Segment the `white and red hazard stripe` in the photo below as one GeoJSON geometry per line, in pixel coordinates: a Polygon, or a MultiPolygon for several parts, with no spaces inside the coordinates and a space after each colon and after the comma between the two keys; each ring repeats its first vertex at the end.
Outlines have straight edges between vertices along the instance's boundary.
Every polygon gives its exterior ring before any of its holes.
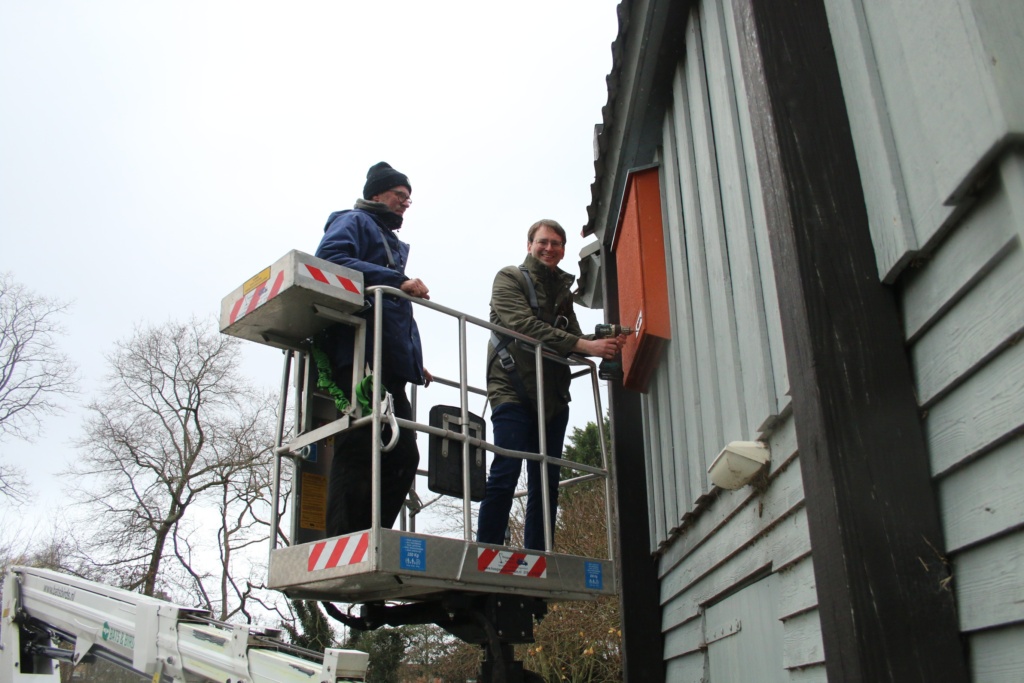
{"type": "Polygon", "coordinates": [[[229,323],[234,323],[238,318],[242,317],[261,305],[273,298],[280,292],[284,279],[284,271],[280,271],[274,279],[273,283],[269,288],[266,281],[236,301],[232,308],[229,320],[229,323]]]}
{"type": "MultiPolygon", "coordinates": [[[[356,282],[346,277],[332,273],[328,273],[314,266],[307,264],[303,264],[308,272],[308,276],[317,281],[322,283],[341,287],[348,291],[357,294],[361,294],[360,289],[356,282]]],[[[301,269],[298,273],[302,274],[301,269]]]]}
{"type": "Polygon", "coordinates": [[[324,569],[357,564],[366,560],[369,541],[369,532],[364,532],[357,534],[330,539],[314,544],[310,550],[307,568],[310,572],[324,569]]]}
{"type": "Polygon", "coordinates": [[[482,548],[478,548],[478,571],[488,573],[496,573],[504,575],[524,576],[534,578],[547,578],[547,566],[545,556],[520,552],[482,548]]]}

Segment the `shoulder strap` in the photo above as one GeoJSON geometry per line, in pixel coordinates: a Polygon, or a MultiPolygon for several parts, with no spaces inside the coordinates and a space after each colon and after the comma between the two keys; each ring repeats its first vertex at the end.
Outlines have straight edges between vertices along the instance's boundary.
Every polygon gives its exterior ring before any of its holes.
{"type": "MultiPolygon", "coordinates": [[[[492,331],[490,340],[496,354],[491,358],[490,362],[498,361],[500,366],[506,373],[514,391],[524,405],[529,406],[533,404],[525,385],[517,370],[516,363],[507,347],[513,342],[513,338],[505,335],[500,335],[492,331]]],[[[540,317],[540,311],[535,286],[527,268],[520,264],[519,268],[526,285],[528,302],[535,316],[540,317]]]]}
{"type": "Polygon", "coordinates": [[[386,254],[388,267],[395,271],[396,268],[396,263],[394,259],[393,253],[386,237],[385,229],[375,221],[373,222],[378,228],[386,254]]]}
{"type": "Polygon", "coordinates": [[[539,306],[535,286],[526,266],[520,265],[519,268],[526,284],[529,304],[535,316],[539,316],[539,306]]]}
{"type": "Polygon", "coordinates": [[[489,360],[490,364],[496,359],[507,375],[510,383],[523,405],[532,406],[533,404],[525,385],[518,372],[515,360],[507,348],[513,340],[510,336],[500,335],[492,331],[490,339],[496,354],[489,360]]]}

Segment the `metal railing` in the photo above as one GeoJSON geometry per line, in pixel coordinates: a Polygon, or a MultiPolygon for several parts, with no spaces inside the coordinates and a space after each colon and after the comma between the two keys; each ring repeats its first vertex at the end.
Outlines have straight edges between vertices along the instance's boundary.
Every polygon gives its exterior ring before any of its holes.
{"type": "MultiPolygon", "coordinates": [[[[541,342],[490,322],[428,300],[412,297],[395,288],[383,286],[367,287],[367,294],[373,296],[374,333],[372,375],[382,377],[382,340],[381,336],[384,295],[399,297],[458,321],[459,377],[457,381],[434,376],[434,382],[458,389],[461,414],[461,433],[401,418],[395,420],[399,429],[408,429],[460,442],[462,446],[463,535],[466,542],[473,542],[470,472],[471,448],[478,448],[501,455],[540,463],[541,491],[549,491],[548,464],[586,473],[560,482],[561,488],[597,479],[604,479],[604,492],[608,559],[612,558],[611,488],[603,416],[596,363],[576,353],[564,357],[547,350],[541,342]],[[470,435],[468,401],[470,393],[486,395],[485,390],[470,386],[468,379],[467,328],[468,324],[513,338],[534,351],[537,393],[536,400],[539,453],[511,450],[470,435]],[[546,441],[543,368],[545,360],[583,369],[571,373],[572,379],[590,375],[601,454],[601,468],[548,455],[548,445],[546,441]]],[[[372,401],[372,415],[362,417],[356,404],[352,414],[313,430],[301,432],[287,444],[283,444],[290,366],[294,356],[302,366],[305,353],[295,356],[296,351],[287,351],[282,379],[274,464],[271,551],[276,548],[279,535],[287,544],[287,538],[280,530],[281,458],[302,459],[302,449],[312,442],[370,423],[372,431],[372,530],[380,530],[382,427],[383,417],[380,400],[372,401]]],[[[333,321],[350,325],[356,328],[353,388],[362,378],[365,321],[361,318],[318,307],[317,313],[333,321]]],[[[541,495],[546,551],[551,552],[553,521],[549,495],[541,495]]],[[[308,411],[304,411],[302,401],[310,401],[309,390],[300,380],[296,385],[296,425],[308,421],[308,411]]],[[[415,416],[417,394],[414,388],[411,399],[415,416]]],[[[519,491],[514,495],[522,496],[526,491],[519,491]]]]}

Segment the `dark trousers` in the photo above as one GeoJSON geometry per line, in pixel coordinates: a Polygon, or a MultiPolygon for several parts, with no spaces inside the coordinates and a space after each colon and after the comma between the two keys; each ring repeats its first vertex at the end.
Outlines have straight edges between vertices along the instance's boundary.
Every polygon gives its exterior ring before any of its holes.
{"type": "MultiPolygon", "coordinates": [[[[524,460],[495,454],[486,485],[486,493],[479,510],[477,538],[478,542],[500,545],[504,543],[512,502],[524,460]]],[[[493,443],[503,448],[534,453],[540,452],[536,410],[517,403],[504,403],[495,408],[492,415],[493,443]]],[[[528,478],[524,544],[527,549],[545,550],[543,523],[543,507],[540,462],[526,460],[528,478]]],[[[548,456],[561,457],[569,413],[567,409],[547,421],[545,428],[548,456]]],[[[558,496],[559,466],[548,465],[549,500],[553,535],[558,496]]]]}
{"type": "MultiPolygon", "coordinates": [[[[372,504],[372,425],[367,425],[356,430],[336,436],[334,454],[329,474],[326,535],[333,537],[371,528],[372,504]]],[[[415,430],[401,428],[396,446],[390,452],[381,452],[381,528],[391,528],[394,524],[415,478],[419,460],[415,430]]],[[[395,417],[413,420],[411,404],[406,394],[406,383],[394,380],[385,375],[383,384],[393,398],[395,417]]],[[[333,371],[335,381],[348,397],[351,386],[351,368],[340,368],[333,371]]],[[[382,443],[387,445],[392,431],[385,423],[382,427],[382,443]]]]}

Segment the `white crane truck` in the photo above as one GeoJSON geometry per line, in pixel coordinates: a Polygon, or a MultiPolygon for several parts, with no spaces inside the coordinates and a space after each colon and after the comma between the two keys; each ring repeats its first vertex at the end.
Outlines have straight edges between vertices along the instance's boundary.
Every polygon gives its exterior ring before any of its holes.
{"type": "Polygon", "coordinates": [[[4,579],[0,636],[0,683],[60,683],[59,661],[66,661],[76,665],[89,658],[105,659],[158,683],[194,683],[213,681],[228,683],[337,683],[341,681],[364,681],[367,653],[332,648],[320,654],[285,645],[273,632],[259,632],[242,625],[216,622],[203,610],[183,606],[49,570],[25,567],[12,567],[4,579]]]}

